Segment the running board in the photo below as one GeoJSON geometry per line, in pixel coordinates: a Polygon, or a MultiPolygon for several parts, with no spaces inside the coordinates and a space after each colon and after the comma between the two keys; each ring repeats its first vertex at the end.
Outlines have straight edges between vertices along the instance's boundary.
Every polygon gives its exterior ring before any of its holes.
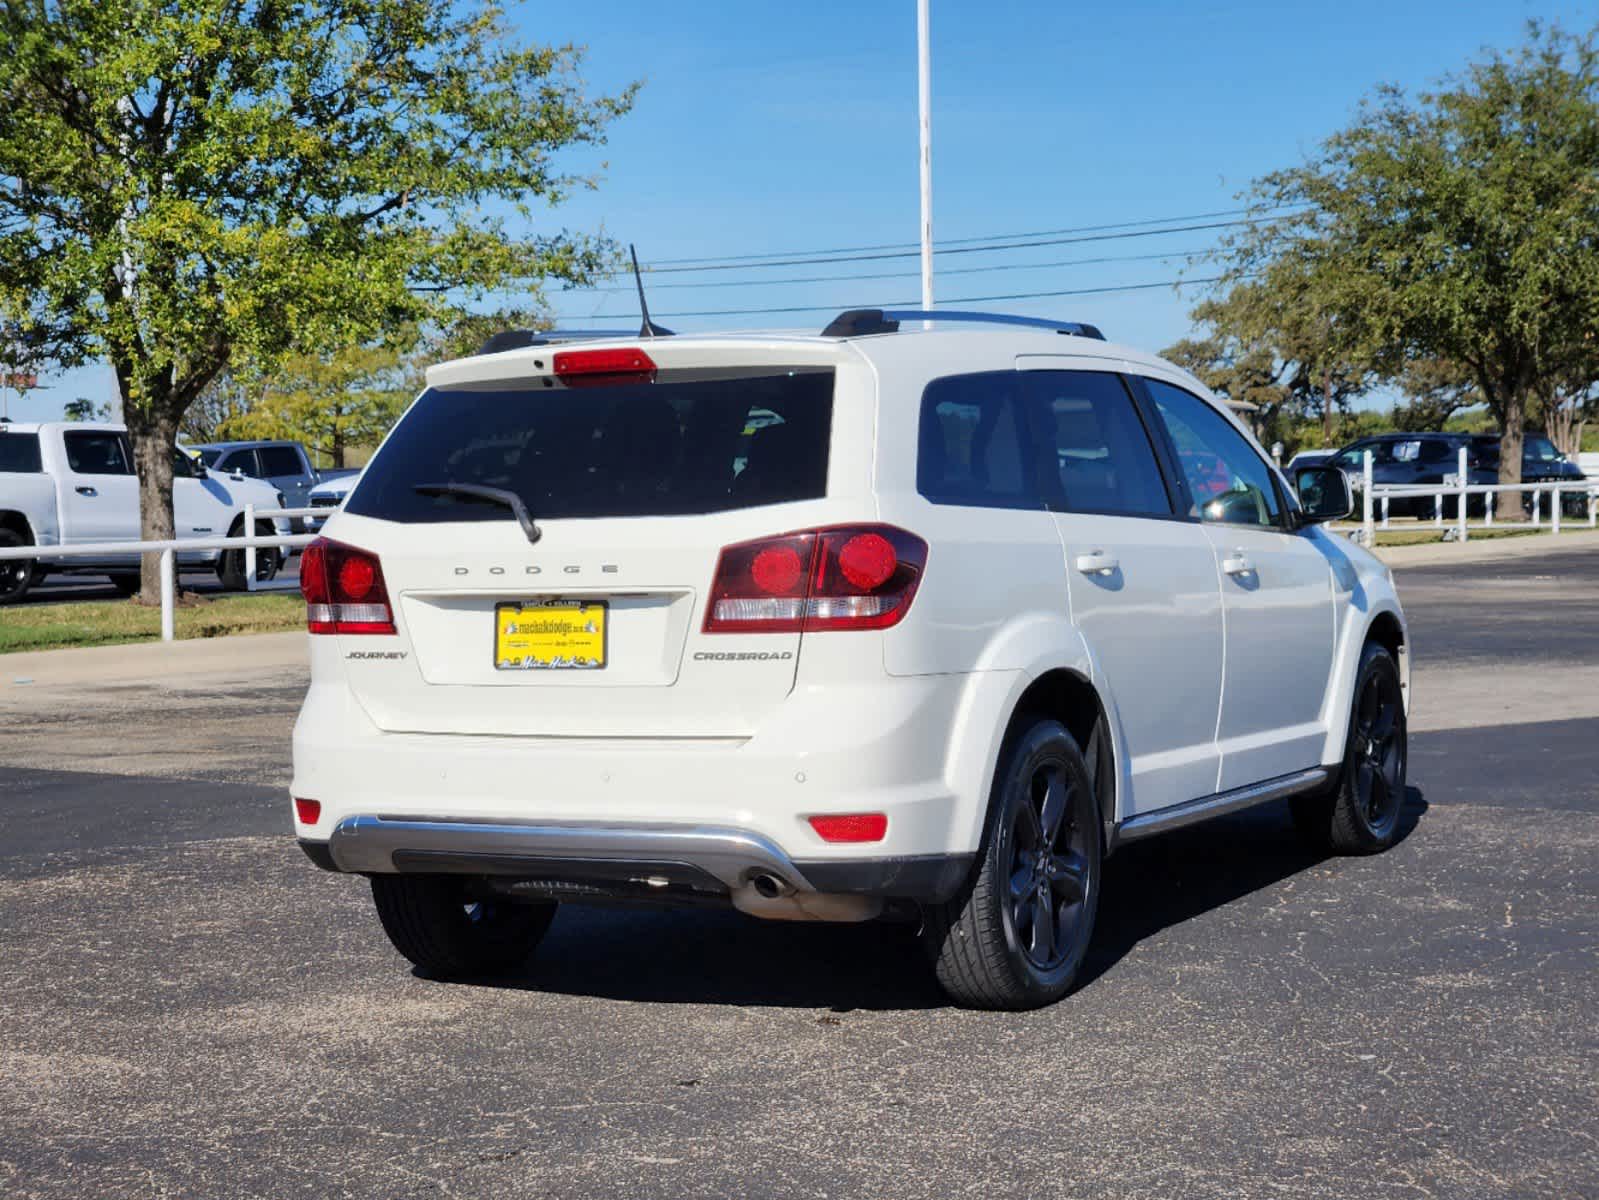
{"type": "Polygon", "coordinates": [[[1330,773],[1326,767],[1317,767],[1133,817],[1119,825],[1116,840],[1118,844],[1189,825],[1207,819],[1315,789],[1328,781],[1330,773]]]}

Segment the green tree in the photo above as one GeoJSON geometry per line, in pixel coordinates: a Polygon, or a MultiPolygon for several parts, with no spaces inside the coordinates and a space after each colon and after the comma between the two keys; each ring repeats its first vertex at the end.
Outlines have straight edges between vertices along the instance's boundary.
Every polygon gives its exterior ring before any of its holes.
{"type": "Polygon", "coordinates": [[[1348,411],[1354,398],[1369,386],[1369,373],[1349,366],[1348,352],[1334,335],[1336,326],[1299,301],[1298,291],[1281,272],[1270,288],[1260,283],[1236,282],[1223,294],[1206,299],[1194,308],[1190,317],[1205,330],[1205,337],[1181,341],[1162,353],[1193,372],[1214,391],[1231,400],[1248,402],[1258,408],[1257,424],[1263,441],[1283,440],[1288,454],[1296,449],[1308,420],[1320,423],[1320,444],[1333,445],[1336,414],[1348,411]]]}
{"type": "MultiPolygon", "coordinates": [[[[559,171],[554,157],[564,146],[602,142],[607,123],[630,107],[632,91],[591,99],[576,74],[582,56],[575,48],[515,45],[496,0],[0,0],[0,304],[66,365],[102,357],[116,371],[141,483],[141,531],[146,539],[172,536],[171,446],[190,405],[223,370],[269,371],[283,356],[369,342],[396,327],[444,318],[492,291],[537,290],[543,279],[584,280],[610,260],[602,243],[561,233],[520,234],[541,207],[592,181],[559,171]]],[[[146,556],[142,594],[156,595],[155,559],[146,556]]]]}
{"type": "Polygon", "coordinates": [[[346,452],[353,446],[372,445],[385,435],[419,390],[420,370],[399,349],[383,345],[353,347],[325,355],[302,356],[286,360],[269,380],[262,382],[249,406],[223,423],[220,434],[230,438],[297,439],[332,467],[344,468],[346,452]]]}
{"type": "MultiPolygon", "coordinates": [[[[1280,271],[1299,282],[1316,310],[1331,318],[1353,358],[1397,379],[1414,360],[1441,359],[1465,367],[1502,428],[1501,483],[1518,483],[1527,410],[1599,324],[1599,58],[1595,32],[1581,37],[1533,24],[1526,47],[1509,54],[1491,52],[1464,73],[1413,100],[1396,87],[1381,88],[1350,127],[1328,139],[1306,164],[1267,176],[1254,189],[1265,219],[1225,247],[1228,280],[1270,280],[1280,271]]],[[[1505,492],[1498,503],[1503,519],[1518,519],[1522,510],[1518,496],[1505,492]]]]}
{"type": "Polygon", "coordinates": [[[1458,363],[1439,358],[1418,358],[1406,363],[1395,381],[1408,399],[1395,406],[1390,415],[1396,431],[1441,431],[1456,413],[1483,403],[1474,372],[1458,363]]]}
{"type": "Polygon", "coordinates": [[[109,421],[111,413],[111,407],[109,403],[96,404],[88,398],[78,397],[62,406],[65,420],[73,422],[109,421]]]}

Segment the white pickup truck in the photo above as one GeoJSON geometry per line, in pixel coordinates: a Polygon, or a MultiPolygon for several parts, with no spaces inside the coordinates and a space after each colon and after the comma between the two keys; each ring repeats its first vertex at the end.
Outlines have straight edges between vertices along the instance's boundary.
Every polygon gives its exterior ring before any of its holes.
{"type": "MultiPolygon", "coordinates": [[[[36,560],[0,560],[0,604],[14,602],[48,574],[86,571],[110,576],[116,588],[130,595],[139,587],[138,555],[51,557],[48,547],[138,540],[140,528],[139,488],[125,427],[106,423],[0,423],[0,547],[39,546],[42,554],[36,560]]],[[[245,506],[252,503],[258,511],[283,507],[283,496],[270,484],[241,475],[214,473],[174,447],[174,535],[179,539],[217,537],[242,533],[245,506]]],[[[198,549],[177,554],[178,565],[214,567],[225,588],[245,587],[243,550],[198,549]]],[[[284,555],[278,547],[257,550],[257,579],[271,579],[280,567],[284,555]]],[[[254,532],[265,537],[289,532],[285,520],[257,519],[254,532]]]]}

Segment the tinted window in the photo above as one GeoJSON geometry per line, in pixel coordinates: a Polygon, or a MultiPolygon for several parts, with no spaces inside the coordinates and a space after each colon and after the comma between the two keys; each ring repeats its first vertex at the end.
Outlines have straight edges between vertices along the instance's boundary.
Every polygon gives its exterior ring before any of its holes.
{"type": "Polygon", "coordinates": [[[454,495],[423,496],[414,490],[419,485],[461,482],[516,492],[536,519],[698,514],[817,498],[825,496],[834,378],[832,371],[785,371],[757,376],[586,388],[428,391],[413,406],[369,466],[346,506],[352,513],[392,520],[418,522],[513,519],[504,507],[454,495]]]}
{"type": "Polygon", "coordinates": [[[294,448],[285,446],[267,446],[256,448],[260,465],[261,475],[266,478],[303,475],[304,471],[298,452],[294,448]]]}
{"type": "Polygon", "coordinates": [[[1422,441],[1420,448],[1419,461],[1432,464],[1451,462],[1455,461],[1457,457],[1457,449],[1454,443],[1439,439],[1428,439],[1422,441]]]}
{"type": "Polygon", "coordinates": [[[1158,411],[1171,436],[1193,503],[1189,513],[1206,521],[1240,525],[1271,526],[1280,522],[1280,509],[1270,469],[1232,424],[1206,402],[1180,388],[1155,380],[1146,380],[1158,411]]]}
{"type": "Polygon", "coordinates": [[[194,461],[184,450],[174,448],[173,457],[173,472],[175,478],[192,478],[197,477],[194,461]]]}
{"type": "Polygon", "coordinates": [[[1546,437],[1527,437],[1524,443],[1524,460],[1548,463],[1560,461],[1561,455],[1551,440],[1546,437]]]}
{"type": "Polygon", "coordinates": [[[214,448],[208,448],[199,450],[199,453],[202,463],[208,467],[215,467],[217,464],[222,452],[214,448]]]}
{"type": "Polygon", "coordinates": [[[0,473],[39,473],[42,469],[41,455],[38,436],[30,433],[7,433],[0,430],[0,473]]]}
{"type": "Polygon", "coordinates": [[[259,477],[260,473],[254,450],[246,449],[229,452],[221,461],[220,469],[226,472],[236,472],[252,477],[259,477]]]}
{"type": "Polygon", "coordinates": [[[69,468],[73,473],[91,475],[125,475],[133,473],[122,435],[116,432],[82,431],[67,431],[63,436],[69,468]]]}
{"type": "Polygon", "coordinates": [[[1031,444],[1024,431],[1019,373],[1013,370],[948,377],[931,382],[924,392],[920,416],[917,473],[918,492],[936,503],[977,506],[1043,508],[1043,500],[1035,481],[1031,444]]]}
{"type": "Polygon", "coordinates": [[[1066,511],[1170,516],[1171,508],[1148,435],[1121,378],[1112,373],[1067,371],[1029,371],[1019,375],[1046,458],[1053,452],[1057,478],[1045,480],[1052,504],[1066,511]]]}

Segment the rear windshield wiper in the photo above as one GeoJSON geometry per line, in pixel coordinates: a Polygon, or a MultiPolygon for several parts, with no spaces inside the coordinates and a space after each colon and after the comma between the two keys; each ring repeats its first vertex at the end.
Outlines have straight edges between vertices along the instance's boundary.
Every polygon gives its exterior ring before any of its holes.
{"type": "Polygon", "coordinates": [[[446,482],[414,485],[413,491],[419,494],[432,497],[453,496],[484,503],[496,504],[509,508],[513,513],[530,543],[536,543],[542,535],[527,507],[519,495],[509,490],[474,484],[446,482]]]}

